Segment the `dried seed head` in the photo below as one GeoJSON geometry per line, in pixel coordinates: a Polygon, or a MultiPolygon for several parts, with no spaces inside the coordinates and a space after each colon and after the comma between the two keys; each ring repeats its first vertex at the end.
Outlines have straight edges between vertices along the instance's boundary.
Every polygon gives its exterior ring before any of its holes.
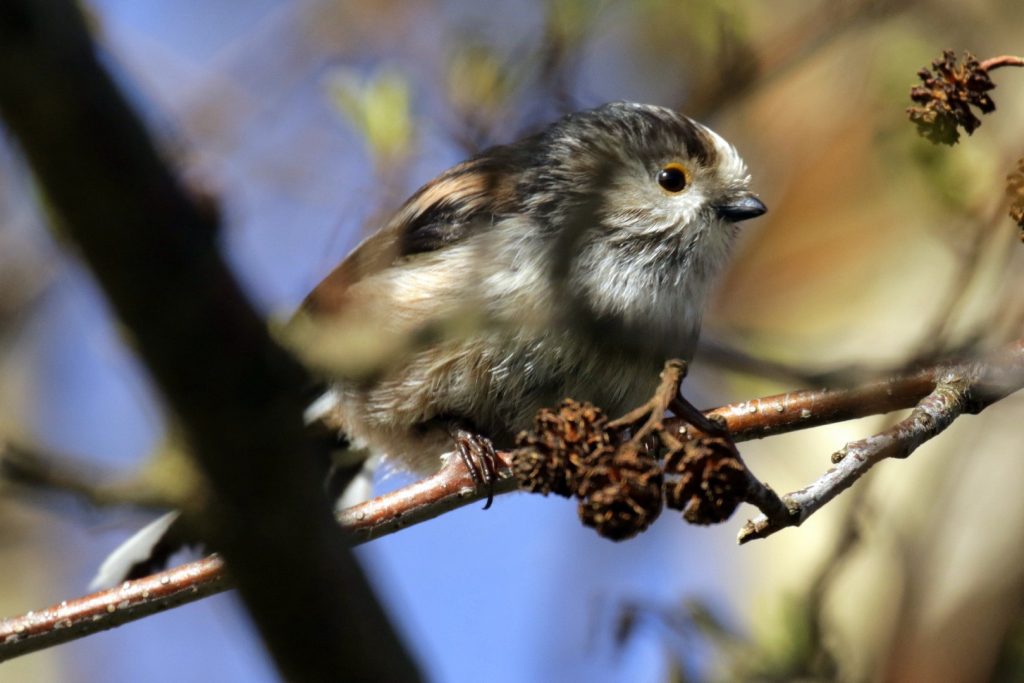
{"type": "Polygon", "coordinates": [[[910,98],[919,105],[907,109],[910,120],[917,125],[918,132],[933,142],[954,145],[960,138],[958,127],[962,127],[970,135],[982,122],[971,110],[971,104],[984,114],[994,111],[996,105],[987,93],[996,87],[989,75],[971,53],[965,51],[962,65],[958,63],[954,50],[945,50],[942,57],[932,61],[932,69],[923,68],[917,73],[924,86],[911,87],[910,98]]]}
{"type": "Polygon", "coordinates": [[[1024,157],[1018,163],[1017,169],[1007,177],[1007,193],[1010,200],[1009,214],[1011,219],[1015,221],[1021,230],[1021,238],[1024,242],[1024,157]]]}
{"type": "Polygon", "coordinates": [[[665,483],[666,505],[672,509],[681,510],[686,521],[695,524],[710,524],[719,523],[728,519],[745,497],[748,486],[748,473],[734,444],[727,438],[705,436],[685,442],[682,449],[669,454],[665,461],[665,472],[669,475],[678,475],[677,479],[665,483]]]}
{"type": "Polygon", "coordinates": [[[626,442],[615,451],[589,466],[583,474],[577,493],[580,499],[578,513],[583,524],[594,528],[600,535],[613,540],[622,540],[635,536],[649,527],[661,512],[663,499],[662,493],[663,475],[659,463],[646,449],[631,442],[626,442]]]}
{"type": "Polygon", "coordinates": [[[520,433],[516,438],[517,450],[512,453],[512,471],[522,489],[543,494],[553,493],[567,498],[575,493],[578,485],[579,472],[591,462],[613,452],[612,439],[606,428],[608,419],[600,409],[588,403],[580,403],[566,398],[556,410],[542,409],[536,414],[533,431],[520,433]]]}

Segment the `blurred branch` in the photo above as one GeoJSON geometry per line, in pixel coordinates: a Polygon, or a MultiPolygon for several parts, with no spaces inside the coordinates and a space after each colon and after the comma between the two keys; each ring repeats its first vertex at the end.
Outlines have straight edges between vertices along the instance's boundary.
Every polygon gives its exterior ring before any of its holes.
{"type": "MultiPolygon", "coordinates": [[[[95,473],[83,471],[81,465],[72,459],[44,452],[15,443],[8,443],[0,451],[0,484],[12,484],[32,492],[49,492],[73,495],[96,507],[119,506],[136,506],[146,508],[164,509],[182,504],[184,497],[170,495],[161,482],[172,477],[153,477],[143,474],[124,481],[110,483],[95,473]]],[[[175,485],[182,474],[180,469],[174,473],[175,485]]],[[[190,486],[181,487],[175,486],[179,491],[190,486]]]]}
{"type": "Polygon", "coordinates": [[[807,388],[817,387],[850,388],[871,386],[878,381],[889,382],[898,377],[901,384],[908,378],[916,375],[921,368],[927,376],[930,367],[950,357],[968,358],[978,355],[980,346],[983,340],[979,331],[959,343],[945,346],[920,344],[920,349],[910,357],[892,366],[856,363],[847,363],[830,366],[818,367],[781,361],[750,353],[741,348],[712,339],[699,343],[697,351],[698,360],[723,369],[780,383],[788,383],[807,388]]]}
{"type": "MultiPolygon", "coordinates": [[[[1006,206],[1006,201],[1000,201],[987,217],[975,221],[973,229],[965,240],[962,248],[957,251],[956,271],[941,298],[942,303],[921,335],[921,340],[915,347],[919,349],[918,356],[935,358],[941,353],[949,354],[949,342],[956,322],[964,317],[958,314],[965,308],[974,284],[982,271],[980,264],[987,248],[1003,234],[1006,206]]],[[[981,341],[994,326],[988,321],[980,321],[969,336],[966,345],[974,345],[981,341]]],[[[1013,250],[1005,249],[1002,253],[1002,268],[1008,268],[1012,262],[1013,250]]]]}
{"type": "Polygon", "coordinates": [[[361,680],[417,680],[416,668],[398,641],[331,516],[320,488],[323,474],[315,445],[305,437],[302,424],[304,370],[270,338],[264,323],[250,305],[215,249],[216,217],[193,199],[167,169],[142,125],[100,65],[77,4],[68,0],[11,0],[0,5],[0,113],[25,154],[66,234],[81,251],[178,420],[186,444],[209,480],[211,491],[198,520],[204,536],[226,557],[240,592],[284,676],[291,680],[335,680],[343,673],[361,680]]]}
{"type": "Polygon", "coordinates": [[[817,369],[775,360],[747,352],[743,348],[729,344],[713,338],[705,338],[698,343],[696,357],[702,362],[711,364],[725,370],[753,376],[785,384],[795,384],[802,387],[827,386],[850,386],[856,382],[844,381],[853,377],[875,377],[892,373],[870,372],[865,368],[844,366],[837,368],[817,369]]]}
{"type": "Polygon", "coordinates": [[[713,116],[726,107],[733,107],[747,101],[800,68],[814,57],[835,44],[844,36],[862,29],[871,22],[880,22],[886,19],[897,17],[913,4],[913,0],[896,0],[885,2],[874,0],[854,0],[850,2],[824,2],[813,11],[802,14],[794,25],[764,39],[757,39],[746,45],[722,44],[734,54],[722,51],[708,67],[708,71],[713,71],[712,77],[700,80],[696,89],[676,106],[699,120],[713,116]]]}
{"type": "MultiPolygon", "coordinates": [[[[766,536],[783,527],[797,525],[867,471],[858,465],[867,459],[873,464],[884,457],[904,457],[921,443],[941,432],[957,415],[977,412],[1024,385],[1024,338],[984,360],[942,364],[849,389],[821,389],[797,391],[722,406],[704,412],[709,419],[722,419],[735,442],[750,440],[912,407],[914,414],[880,435],[847,446],[839,463],[817,486],[783,497],[791,514],[783,520],[775,513],[770,527],[765,516],[748,523],[741,541],[766,536]],[[851,470],[855,476],[843,478],[832,473],[851,470]],[[811,490],[818,492],[812,503],[805,494],[811,490]],[[806,498],[809,509],[799,507],[806,498]]],[[[0,621],[0,661],[130,622],[166,608],[189,602],[230,588],[221,561],[215,557],[202,560],[42,610],[0,621]]],[[[370,541],[485,498],[489,492],[477,488],[475,480],[459,459],[454,459],[437,474],[344,511],[337,518],[355,544],[370,541]]],[[[499,454],[497,495],[514,490],[507,454],[499,454]]],[[[665,420],[667,430],[681,430],[687,425],[680,419],[665,420]]]]}

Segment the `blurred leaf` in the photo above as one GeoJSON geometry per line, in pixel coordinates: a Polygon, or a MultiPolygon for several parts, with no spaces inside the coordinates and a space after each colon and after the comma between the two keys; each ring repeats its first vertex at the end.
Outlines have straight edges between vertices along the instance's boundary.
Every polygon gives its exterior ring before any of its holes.
{"type": "Polygon", "coordinates": [[[326,89],[329,99],[341,117],[364,138],[375,164],[380,165],[408,155],[414,136],[414,123],[411,111],[409,82],[405,76],[392,68],[382,68],[367,77],[350,68],[338,68],[327,78],[326,89]]]}
{"type": "MultiPolygon", "coordinates": [[[[776,608],[768,613],[759,611],[753,623],[754,631],[749,637],[743,638],[724,629],[720,630],[705,623],[700,631],[715,649],[715,664],[710,680],[734,682],[743,681],[834,681],[836,673],[833,660],[815,639],[815,629],[812,623],[811,605],[803,595],[783,595],[775,604],[776,608]]],[[[697,625],[701,616],[695,613],[691,617],[697,625]]]]}
{"type": "Polygon", "coordinates": [[[690,50],[671,50],[670,53],[681,54],[692,51],[692,47],[703,53],[714,55],[720,50],[721,42],[731,33],[745,34],[745,14],[734,1],[681,3],[677,0],[643,0],[637,4],[637,10],[633,15],[639,29],[636,34],[638,48],[645,45],[663,48],[686,43],[692,46],[690,50]]]}
{"type": "Polygon", "coordinates": [[[502,59],[486,46],[477,44],[471,44],[459,48],[450,55],[446,74],[449,97],[452,105],[457,111],[466,113],[478,111],[486,117],[491,118],[499,113],[506,103],[512,89],[512,77],[502,59]]]}
{"type": "Polygon", "coordinates": [[[547,0],[547,25],[549,38],[560,43],[564,46],[570,46],[579,43],[589,32],[593,21],[600,13],[605,3],[591,0],[547,0]]]}

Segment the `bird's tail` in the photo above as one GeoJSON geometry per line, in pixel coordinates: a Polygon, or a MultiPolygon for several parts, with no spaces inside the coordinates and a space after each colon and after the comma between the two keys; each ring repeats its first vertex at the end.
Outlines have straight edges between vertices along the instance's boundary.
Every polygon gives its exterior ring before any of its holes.
{"type": "Polygon", "coordinates": [[[90,584],[90,590],[98,590],[112,587],[125,580],[151,574],[163,568],[171,556],[186,543],[184,539],[179,537],[179,512],[169,512],[141,529],[119,546],[104,560],[90,584]]]}

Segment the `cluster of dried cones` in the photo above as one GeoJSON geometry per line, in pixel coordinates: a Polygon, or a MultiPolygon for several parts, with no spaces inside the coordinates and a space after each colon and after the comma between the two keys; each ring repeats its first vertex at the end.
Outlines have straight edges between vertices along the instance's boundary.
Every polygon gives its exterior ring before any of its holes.
{"type": "Polygon", "coordinates": [[[682,511],[686,521],[706,525],[726,520],[745,497],[748,489],[748,473],[733,444],[728,438],[700,435],[669,434],[662,427],[642,434],[634,425],[611,422],[598,407],[566,399],[556,410],[544,409],[537,414],[533,431],[521,433],[512,460],[513,472],[523,490],[579,498],[578,513],[583,523],[609,539],[622,540],[644,531],[659,515],[663,506],[682,511]]]}
{"type": "Polygon", "coordinates": [[[917,125],[919,133],[933,142],[953,145],[960,139],[960,126],[970,135],[982,123],[971,109],[972,105],[984,114],[995,111],[995,104],[988,94],[995,86],[988,73],[971,53],[965,51],[963,63],[958,63],[954,50],[945,50],[941,58],[932,61],[932,69],[923,68],[917,73],[924,85],[912,87],[910,95],[911,99],[920,106],[911,107],[907,110],[910,120],[917,125]]]}

